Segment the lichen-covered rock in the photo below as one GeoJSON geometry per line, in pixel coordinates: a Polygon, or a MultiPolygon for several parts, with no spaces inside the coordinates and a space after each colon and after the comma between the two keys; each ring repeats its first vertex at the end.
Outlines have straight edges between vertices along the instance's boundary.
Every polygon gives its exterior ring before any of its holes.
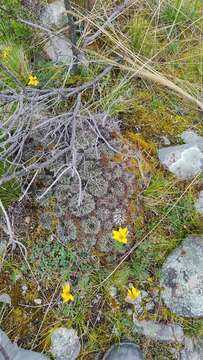
{"type": "Polygon", "coordinates": [[[180,179],[185,180],[189,179],[196,175],[202,171],[203,154],[197,146],[193,146],[185,144],[186,145],[181,145],[170,147],[164,148],[159,150],[159,157],[163,165],[167,167],[169,171],[170,171],[180,179]]]}
{"type": "Polygon", "coordinates": [[[203,215],[203,191],[200,191],[198,198],[195,204],[195,207],[198,213],[202,215],[203,215]]]}
{"type": "Polygon", "coordinates": [[[107,352],[102,359],[103,360],[144,360],[143,354],[139,347],[135,344],[130,342],[124,342],[117,345],[113,345],[107,352]]]}
{"type": "Polygon", "coordinates": [[[49,59],[56,63],[62,63],[68,65],[72,65],[73,59],[73,55],[72,48],[70,42],[68,42],[66,38],[62,36],[51,36],[49,40],[47,42],[44,48],[44,50],[46,54],[49,59]]]}
{"type": "Polygon", "coordinates": [[[80,342],[76,332],[74,329],[70,329],[64,328],[61,327],[53,331],[51,335],[51,349],[50,349],[53,355],[56,360],[75,360],[78,356],[80,352],[80,342]]]}
{"type": "Polygon", "coordinates": [[[203,344],[201,341],[200,343],[194,339],[189,338],[185,337],[184,342],[184,347],[180,353],[180,360],[202,360],[203,358],[203,344]]]}
{"type": "Polygon", "coordinates": [[[64,4],[64,0],[55,0],[55,1],[47,5],[42,12],[41,17],[42,24],[46,26],[52,26],[61,27],[68,24],[68,19],[66,13],[65,5],[64,4]]]}
{"type": "Polygon", "coordinates": [[[186,130],[188,131],[184,131],[181,135],[182,140],[187,144],[194,145],[198,144],[198,146],[202,152],[203,150],[203,137],[201,136],[200,136],[193,131],[191,130],[186,130]]]}
{"type": "Polygon", "coordinates": [[[189,179],[201,172],[203,168],[203,137],[199,136],[192,131],[184,131],[181,137],[186,144],[180,145],[161,148],[158,152],[159,158],[162,164],[170,171],[180,179],[185,180],[189,179]]]}
{"type": "Polygon", "coordinates": [[[191,236],[183,241],[181,245],[167,258],[163,266],[161,284],[162,287],[161,296],[167,307],[176,314],[186,317],[193,317],[197,318],[203,316],[203,241],[203,237],[191,236]]]}
{"type": "Polygon", "coordinates": [[[150,338],[156,341],[158,341],[170,343],[183,343],[184,337],[184,335],[183,330],[181,326],[177,324],[168,324],[160,323],[156,321],[146,320],[139,320],[134,317],[134,326],[135,324],[134,330],[135,332],[150,338]]]}

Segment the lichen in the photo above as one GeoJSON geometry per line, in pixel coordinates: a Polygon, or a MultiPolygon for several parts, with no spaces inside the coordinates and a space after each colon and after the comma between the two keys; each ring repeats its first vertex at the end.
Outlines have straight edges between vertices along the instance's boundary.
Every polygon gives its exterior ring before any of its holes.
{"type": "Polygon", "coordinates": [[[83,193],[82,203],[79,207],[78,204],[78,194],[73,196],[68,205],[71,213],[77,217],[82,217],[87,215],[91,213],[95,208],[95,202],[93,198],[90,194],[85,193],[84,195],[83,193]]]}
{"type": "Polygon", "coordinates": [[[66,220],[64,220],[62,224],[60,223],[57,228],[57,232],[59,236],[59,240],[63,242],[63,243],[67,243],[73,241],[75,241],[77,237],[77,228],[73,221],[70,219],[66,220]]]}
{"type": "Polygon", "coordinates": [[[106,195],[108,188],[108,181],[107,181],[101,176],[96,177],[96,176],[93,178],[89,179],[87,187],[88,191],[93,195],[97,197],[102,197],[106,195]]]}
{"type": "Polygon", "coordinates": [[[98,233],[100,230],[101,226],[100,222],[95,216],[91,216],[86,219],[83,220],[81,224],[82,230],[85,234],[98,234],[98,233]]]}

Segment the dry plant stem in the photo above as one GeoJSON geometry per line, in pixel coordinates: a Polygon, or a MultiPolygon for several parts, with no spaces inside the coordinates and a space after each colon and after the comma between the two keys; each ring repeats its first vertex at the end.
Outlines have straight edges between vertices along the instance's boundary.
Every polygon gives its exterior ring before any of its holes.
{"type": "MultiPolygon", "coordinates": [[[[60,139],[64,137],[64,132],[67,133],[67,128],[76,123],[80,106],[80,98],[82,92],[94,86],[107,74],[111,71],[113,65],[108,65],[103,71],[92,80],[80,86],[63,89],[64,88],[44,90],[25,88],[24,92],[16,96],[15,100],[11,94],[12,99],[19,102],[19,107],[17,107],[17,111],[12,115],[8,121],[7,127],[2,129],[5,140],[1,144],[4,150],[1,155],[1,159],[4,160],[15,154],[16,157],[13,163],[15,170],[12,174],[3,176],[0,181],[0,186],[9,181],[17,177],[21,177],[29,173],[34,170],[38,170],[46,168],[63,156],[70,152],[74,154],[72,167],[73,171],[78,177],[78,172],[76,171],[73,138],[70,147],[67,141],[63,141],[60,139]],[[58,96],[66,98],[77,94],[77,99],[75,105],[75,110],[44,121],[32,127],[32,121],[30,118],[33,112],[33,103],[36,107],[43,97],[43,101],[49,98],[58,98],[58,96]],[[21,161],[25,139],[31,137],[35,130],[46,125],[48,129],[45,136],[46,137],[50,134],[57,136],[55,132],[58,132],[57,144],[53,139],[54,149],[46,153],[42,152],[34,162],[27,166],[21,161]],[[10,130],[15,126],[15,132],[10,136],[8,132],[8,127],[10,130]],[[53,125],[53,120],[58,122],[57,126],[53,125]]],[[[82,192],[80,188],[79,202],[81,203],[82,192]]],[[[74,132],[74,128],[72,128],[72,135],[74,132]]],[[[2,94],[0,93],[0,99],[2,94]]]]}
{"type": "Polygon", "coordinates": [[[27,250],[25,246],[19,241],[15,239],[13,230],[12,229],[11,223],[9,217],[1,200],[0,201],[0,207],[2,211],[5,218],[7,228],[6,230],[8,231],[5,231],[9,237],[9,240],[8,245],[10,245],[11,244],[14,249],[17,244],[20,247],[21,251],[24,250],[24,256],[27,257],[27,250]]]}
{"type": "Polygon", "coordinates": [[[21,202],[22,200],[26,195],[35,179],[39,172],[39,170],[37,170],[29,183],[27,187],[18,201],[21,202]]]}
{"type": "MultiPolygon", "coordinates": [[[[134,72],[134,76],[142,78],[159,84],[171,90],[183,98],[195,104],[199,108],[203,111],[203,102],[191,95],[186,91],[181,88],[173,82],[158,72],[153,69],[149,64],[152,60],[166,48],[173,41],[171,41],[159,51],[151,58],[144,63],[140,60],[138,56],[137,56],[125,46],[125,42],[119,41],[117,37],[116,40],[105,28],[94,23],[89,17],[85,19],[93,26],[97,26],[99,31],[113,42],[115,46],[121,50],[124,54],[119,54],[123,59],[125,61],[131,65],[131,67],[117,63],[117,62],[110,59],[106,59],[106,62],[127,71],[134,72]]],[[[183,34],[186,30],[190,28],[195,22],[200,21],[200,18],[191,24],[178,35],[183,34]]],[[[172,39],[174,41],[177,37],[172,39]]]]}
{"type": "Polygon", "coordinates": [[[58,176],[53,182],[46,190],[45,192],[40,195],[37,199],[40,200],[46,195],[59,180],[67,171],[71,169],[71,166],[67,167],[58,175],[58,176]]]}
{"type": "Polygon", "coordinates": [[[32,351],[35,347],[35,345],[41,330],[43,326],[49,311],[54,301],[55,296],[58,290],[59,286],[60,283],[58,283],[52,296],[49,304],[47,308],[42,321],[39,328],[37,333],[32,344],[31,349],[32,351]]]}
{"type": "Polygon", "coordinates": [[[84,45],[88,45],[95,41],[95,40],[103,34],[103,29],[107,27],[111,24],[111,22],[117,18],[118,16],[122,14],[125,9],[133,5],[138,1],[135,0],[125,0],[124,3],[117,7],[109,17],[105,23],[103,24],[101,28],[96,31],[93,35],[87,36],[84,40],[84,45]]]}
{"type": "Polygon", "coordinates": [[[160,220],[141,240],[132,247],[122,259],[119,263],[114,269],[99,285],[95,286],[96,288],[99,287],[103,286],[112,276],[121,266],[136,249],[153,233],[166,218],[180,201],[183,197],[194,184],[198,178],[200,174],[197,174],[194,178],[186,188],[179,198],[178,198],[172,206],[160,220]]]}
{"type": "Polygon", "coordinates": [[[0,67],[3,71],[4,72],[18,85],[21,89],[23,89],[23,85],[21,83],[13,74],[5,65],[0,62],[0,67]]]}
{"type": "Polygon", "coordinates": [[[64,4],[67,12],[67,14],[69,25],[70,37],[72,45],[72,50],[74,57],[74,62],[72,68],[72,70],[74,74],[78,73],[79,69],[78,65],[79,63],[79,56],[78,58],[79,53],[77,49],[77,39],[76,26],[73,15],[72,14],[72,9],[71,4],[69,0],[64,0],[64,4]]]}

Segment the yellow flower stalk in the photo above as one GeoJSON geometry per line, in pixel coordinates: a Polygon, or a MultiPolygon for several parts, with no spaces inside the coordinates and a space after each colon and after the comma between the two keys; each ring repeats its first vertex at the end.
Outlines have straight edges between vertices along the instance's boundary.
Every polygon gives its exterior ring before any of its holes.
{"type": "Polygon", "coordinates": [[[141,291],[138,289],[134,287],[133,286],[130,290],[129,288],[127,295],[130,300],[135,300],[141,295],[141,291]]]}
{"type": "Polygon", "coordinates": [[[63,287],[62,293],[61,296],[63,300],[63,302],[75,301],[74,300],[74,296],[71,294],[70,289],[70,285],[68,281],[63,287]]]}
{"type": "Polygon", "coordinates": [[[128,229],[127,227],[123,228],[120,227],[118,231],[114,230],[113,229],[112,236],[114,240],[124,244],[127,244],[128,242],[127,236],[128,234],[128,229]]]}
{"type": "Polygon", "coordinates": [[[37,86],[39,83],[39,81],[36,76],[34,76],[30,74],[28,80],[28,86],[37,86]]]}

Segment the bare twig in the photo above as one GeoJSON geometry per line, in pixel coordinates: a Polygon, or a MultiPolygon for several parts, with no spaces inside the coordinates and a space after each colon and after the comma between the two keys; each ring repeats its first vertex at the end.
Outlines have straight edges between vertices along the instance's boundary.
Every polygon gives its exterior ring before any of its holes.
{"type": "Polygon", "coordinates": [[[103,34],[103,30],[110,25],[112,21],[116,19],[125,9],[135,4],[138,1],[132,0],[125,0],[124,3],[117,7],[113,12],[108,18],[105,23],[101,26],[101,28],[97,30],[94,34],[91,35],[86,37],[84,41],[84,45],[88,45],[95,41],[95,40],[103,34]]]}
{"type": "Polygon", "coordinates": [[[72,14],[72,8],[71,4],[69,0],[64,0],[64,4],[67,11],[67,15],[69,24],[70,37],[72,45],[72,51],[75,59],[72,67],[73,73],[78,73],[79,69],[78,65],[79,63],[79,52],[77,48],[77,39],[76,26],[73,15],[72,14]]]}
{"type": "Polygon", "coordinates": [[[43,198],[52,188],[59,180],[67,171],[71,169],[71,166],[67,167],[66,167],[58,176],[53,182],[46,190],[46,191],[37,198],[39,200],[43,198]]]}
{"type": "Polygon", "coordinates": [[[14,248],[17,245],[22,249],[24,250],[24,256],[27,257],[27,250],[25,246],[19,241],[15,239],[13,230],[12,229],[11,223],[9,217],[1,200],[0,201],[0,207],[2,211],[5,218],[6,224],[7,229],[5,231],[8,235],[9,236],[9,240],[8,245],[10,245],[11,244],[14,248]]]}

